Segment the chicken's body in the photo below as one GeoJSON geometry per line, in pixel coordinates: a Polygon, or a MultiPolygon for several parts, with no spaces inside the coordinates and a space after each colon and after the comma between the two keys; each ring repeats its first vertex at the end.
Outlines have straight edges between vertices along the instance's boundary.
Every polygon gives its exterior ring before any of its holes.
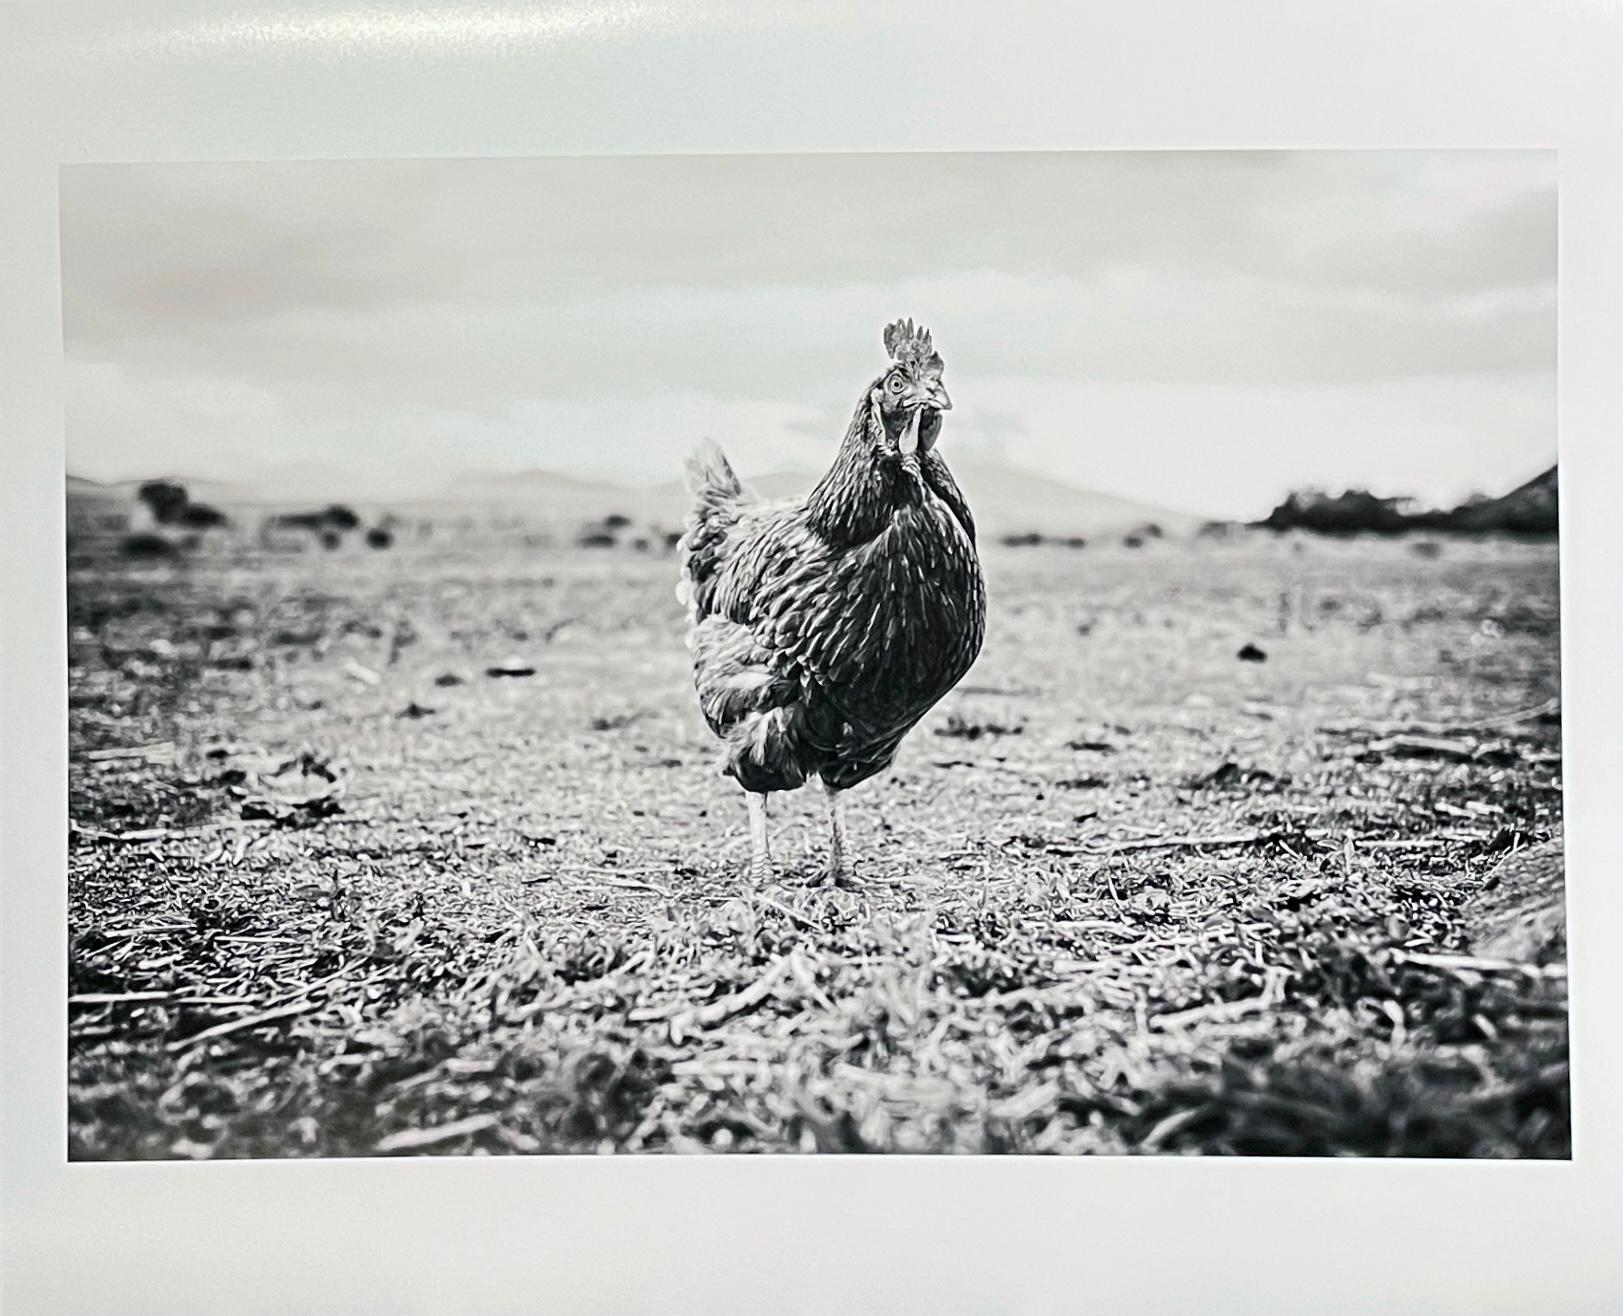
{"type": "Polygon", "coordinates": [[[843,877],[844,847],[838,793],[889,767],[905,734],[962,677],[977,656],[984,634],[985,598],[969,508],[934,445],[947,402],[928,337],[910,326],[897,339],[901,361],[865,391],[833,466],[805,500],[764,503],[742,487],[719,449],[707,444],[688,465],[695,503],[683,542],[681,595],[689,605],[695,681],[704,718],[724,744],[724,768],[750,795],[755,870],[766,873],[765,796],[819,778],[829,793],[832,819],[830,877],[843,877]],[[905,394],[890,383],[911,354],[934,371],[914,369],[905,394]]]}

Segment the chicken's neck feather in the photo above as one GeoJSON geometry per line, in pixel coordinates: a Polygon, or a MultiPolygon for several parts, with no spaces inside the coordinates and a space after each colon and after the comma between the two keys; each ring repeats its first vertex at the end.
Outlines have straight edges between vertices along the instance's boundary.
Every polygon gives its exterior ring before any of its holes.
{"type": "Polygon", "coordinates": [[[924,481],[949,508],[964,530],[971,545],[975,545],[976,537],[974,519],[966,500],[946,463],[936,448],[920,453],[920,468],[924,481]]]}
{"type": "Polygon", "coordinates": [[[833,545],[849,546],[873,539],[888,526],[899,508],[922,499],[923,491],[918,472],[908,470],[901,459],[884,444],[880,428],[882,423],[866,389],[831,467],[807,498],[807,520],[812,529],[833,545]]]}

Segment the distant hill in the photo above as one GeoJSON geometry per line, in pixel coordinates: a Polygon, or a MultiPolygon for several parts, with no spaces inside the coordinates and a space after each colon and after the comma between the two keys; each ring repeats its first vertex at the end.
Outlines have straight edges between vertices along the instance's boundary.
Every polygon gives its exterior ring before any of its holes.
{"type": "Polygon", "coordinates": [[[127,500],[134,498],[135,484],[109,484],[73,475],[68,473],[65,478],[65,489],[68,499],[101,500],[127,500]]]}
{"type": "Polygon", "coordinates": [[[1465,503],[1448,514],[1452,529],[1474,532],[1505,531],[1522,534],[1557,534],[1559,521],[1559,484],[1558,467],[1553,467],[1498,498],[1465,503]]]}
{"type": "Polygon", "coordinates": [[[140,479],[102,482],[70,474],[66,475],[66,494],[69,500],[115,503],[123,505],[134,504],[140,486],[150,480],[167,480],[183,485],[193,501],[236,506],[306,501],[297,494],[280,496],[237,482],[171,476],[167,472],[140,479]]]}
{"type": "MultiPolygon", "coordinates": [[[[195,500],[227,508],[283,509],[318,506],[335,501],[376,508],[492,507],[536,521],[580,524],[618,514],[662,528],[679,528],[689,505],[688,493],[679,479],[641,488],[538,469],[509,473],[468,473],[453,479],[435,493],[390,497],[334,470],[313,466],[279,467],[251,484],[174,477],[195,500]]],[[[1029,532],[1065,536],[1111,534],[1154,522],[1171,535],[1194,530],[1200,518],[1106,494],[1084,490],[1019,468],[989,463],[961,463],[952,468],[986,537],[1029,532]]],[[[133,505],[141,480],[102,483],[69,475],[68,501],[86,508],[133,505]]],[[[816,473],[778,471],[744,481],[768,499],[804,496],[820,478],[816,473]]]]}
{"type": "Polygon", "coordinates": [[[967,463],[954,466],[954,473],[981,522],[990,533],[1033,531],[1054,535],[1101,534],[1122,531],[1152,523],[1173,534],[1194,531],[1203,517],[1096,491],[1081,490],[1067,483],[1012,467],[991,464],[967,463]]]}

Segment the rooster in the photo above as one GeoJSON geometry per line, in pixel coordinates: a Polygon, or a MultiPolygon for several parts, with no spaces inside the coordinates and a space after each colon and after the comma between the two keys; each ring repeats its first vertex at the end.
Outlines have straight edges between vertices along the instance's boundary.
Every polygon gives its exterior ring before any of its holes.
{"type": "Polygon", "coordinates": [[[863,391],[830,470],[803,500],[763,501],[741,484],[720,448],[704,442],[687,463],[693,504],[680,545],[681,575],[676,595],[689,609],[689,645],[701,713],[723,745],[723,770],[745,790],[750,822],[752,880],[759,886],[772,877],[766,798],[819,779],[830,817],[828,861],[820,882],[852,887],[842,793],[889,767],[906,733],[959,681],[977,657],[984,636],[985,594],[971,511],[936,446],[950,400],[942,382],[943,362],[928,331],[909,320],[890,324],[882,337],[891,362],[863,391]]]}

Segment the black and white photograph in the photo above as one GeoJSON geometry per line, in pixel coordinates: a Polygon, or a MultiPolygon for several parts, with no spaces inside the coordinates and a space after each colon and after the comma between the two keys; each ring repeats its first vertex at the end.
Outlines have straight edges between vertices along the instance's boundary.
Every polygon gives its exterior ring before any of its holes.
{"type": "Polygon", "coordinates": [[[69,164],[60,171],[68,697],[67,1155],[72,1161],[761,1153],[1565,1160],[1572,1154],[1567,1025],[1556,373],[1558,159],[1552,150],[1328,149],[767,154],[69,164]]]}
{"type": "Polygon", "coordinates": [[[1623,10],[1571,0],[763,3],[758,0],[128,0],[114,7],[11,0],[0,11],[0,1308],[23,1315],[756,1316],[1278,1313],[1602,1316],[1623,1299],[1623,885],[1623,591],[1623,150],[1623,10]]]}

